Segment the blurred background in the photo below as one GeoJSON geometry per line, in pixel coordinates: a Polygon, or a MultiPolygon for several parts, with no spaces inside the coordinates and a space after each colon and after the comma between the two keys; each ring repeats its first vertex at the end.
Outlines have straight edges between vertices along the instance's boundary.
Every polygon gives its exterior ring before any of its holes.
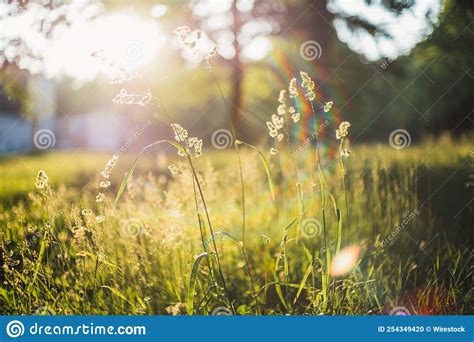
{"type": "MultiPolygon", "coordinates": [[[[318,101],[334,101],[333,110],[327,115],[331,122],[350,121],[353,129],[352,142],[385,141],[394,129],[406,129],[414,142],[426,136],[435,136],[447,132],[456,137],[473,128],[474,74],[471,63],[474,59],[473,6],[470,0],[261,0],[117,1],[74,0],[15,1],[3,0],[0,6],[0,154],[34,153],[44,149],[79,149],[103,151],[116,151],[125,147],[130,152],[139,150],[147,143],[170,135],[169,127],[161,112],[164,106],[174,122],[179,122],[208,145],[213,131],[228,127],[224,103],[203,62],[204,55],[216,44],[219,57],[213,64],[213,71],[230,105],[230,112],[237,125],[239,136],[253,142],[264,143],[269,141],[265,122],[276,111],[278,94],[300,70],[304,70],[316,81],[318,101]],[[202,32],[192,54],[185,50],[173,30],[181,24],[202,32]],[[152,100],[145,105],[121,105],[112,101],[122,88],[141,99],[152,93],[152,100]]],[[[302,125],[303,135],[310,135],[309,125],[302,125]]],[[[301,107],[302,117],[309,108],[301,107]]]]}

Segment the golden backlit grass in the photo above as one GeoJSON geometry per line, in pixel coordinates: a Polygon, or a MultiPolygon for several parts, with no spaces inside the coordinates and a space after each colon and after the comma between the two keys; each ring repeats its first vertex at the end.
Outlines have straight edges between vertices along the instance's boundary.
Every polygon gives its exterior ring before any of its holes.
{"type": "Polygon", "coordinates": [[[112,186],[105,192],[105,202],[95,203],[101,171],[110,156],[84,153],[68,154],[58,153],[27,157],[13,157],[1,160],[2,189],[1,236],[2,260],[0,306],[5,314],[55,313],[60,314],[207,314],[219,312],[243,314],[388,314],[395,307],[404,306],[413,314],[465,314],[471,311],[472,239],[469,233],[469,190],[466,186],[473,164],[469,139],[453,142],[446,138],[395,151],[388,145],[356,146],[347,160],[347,198],[351,226],[345,220],[344,197],[338,160],[321,159],[328,193],[325,214],[326,242],[322,228],[320,185],[314,182],[314,150],[309,146],[296,157],[300,185],[296,185],[290,152],[283,150],[276,156],[267,155],[275,194],[272,199],[266,172],[256,151],[241,146],[242,166],[245,188],[245,245],[242,249],[242,209],[239,173],[235,154],[230,151],[212,152],[212,147],[204,147],[204,157],[195,160],[196,180],[185,160],[147,151],[114,210],[113,201],[124,174],[130,167],[134,156],[121,156],[112,173],[112,186]],[[44,169],[49,178],[47,188],[34,189],[38,169],[44,169]],[[213,247],[214,241],[219,254],[221,271],[229,290],[226,294],[219,276],[213,247]],[[197,180],[201,186],[209,217],[208,222],[201,197],[195,192],[197,180]],[[344,259],[336,261],[338,230],[344,259]],[[171,164],[178,166],[179,174],[172,176],[167,168],[171,164]],[[330,271],[325,259],[328,253],[332,266],[330,271]],[[96,217],[104,215],[105,221],[97,222],[96,217]],[[209,221],[213,228],[214,240],[209,231],[209,221]]]}

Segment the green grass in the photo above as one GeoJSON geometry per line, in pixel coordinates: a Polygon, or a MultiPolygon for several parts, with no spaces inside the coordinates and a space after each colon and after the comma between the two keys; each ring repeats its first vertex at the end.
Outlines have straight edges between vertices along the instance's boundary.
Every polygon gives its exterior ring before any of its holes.
{"type": "MultiPolygon", "coordinates": [[[[2,181],[0,184],[0,208],[9,206],[21,199],[24,199],[31,189],[39,169],[44,169],[53,184],[71,186],[76,189],[80,189],[92,181],[102,167],[110,158],[110,154],[75,151],[65,153],[58,152],[25,156],[0,156],[0,178],[2,181]]],[[[118,183],[126,170],[117,170],[114,178],[118,183]]],[[[151,167],[152,160],[147,160],[140,166],[143,168],[151,167]]],[[[122,158],[124,163],[130,162],[134,156],[126,155],[122,158]]]]}
{"type": "Polygon", "coordinates": [[[131,167],[134,156],[121,157],[111,176],[112,187],[105,192],[105,203],[95,203],[101,172],[110,155],[75,152],[4,158],[0,159],[2,252],[0,307],[4,314],[57,313],[64,314],[210,314],[215,310],[245,314],[388,314],[395,307],[403,306],[413,314],[472,314],[472,235],[470,210],[471,190],[466,185],[472,172],[471,142],[468,138],[455,142],[445,138],[398,150],[385,145],[355,146],[345,164],[347,171],[347,200],[351,226],[346,221],[344,194],[338,160],[323,156],[322,165],[327,193],[325,215],[327,250],[322,226],[320,186],[314,166],[314,150],[310,146],[296,156],[299,187],[296,183],[290,152],[282,150],[276,157],[265,153],[275,193],[273,201],[266,172],[257,151],[242,147],[242,171],[245,187],[245,247],[242,246],[242,200],[237,157],[232,150],[217,153],[205,148],[203,158],[192,160],[197,173],[194,179],[185,159],[157,157],[156,152],[148,151],[135,172],[116,208],[112,203],[125,172],[131,167]],[[347,273],[338,276],[329,275],[328,265],[337,253],[337,243],[340,238],[342,250],[349,246],[360,251],[347,273]],[[50,188],[34,189],[36,173],[43,168],[48,175],[50,188]],[[223,288],[213,242],[220,257],[220,266],[228,291],[223,288]],[[175,163],[182,173],[172,177],[166,167],[175,163]],[[209,221],[197,187],[201,184],[209,221]],[[96,223],[96,215],[105,215],[105,222],[96,223]],[[310,222],[318,222],[316,231],[310,230],[310,222]]]}

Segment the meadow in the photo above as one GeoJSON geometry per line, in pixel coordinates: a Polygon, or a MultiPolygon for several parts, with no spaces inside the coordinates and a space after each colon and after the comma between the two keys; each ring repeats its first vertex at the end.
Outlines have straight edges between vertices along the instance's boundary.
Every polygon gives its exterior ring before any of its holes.
{"type": "MultiPolygon", "coordinates": [[[[204,144],[202,157],[196,159],[184,148],[182,158],[153,145],[134,166],[134,154],[110,159],[110,155],[79,152],[7,157],[0,159],[1,191],[1,234],[0,307],[3,314],[70,314],[257,315],[285,315],[472,314],[472,185],[472,136],[453,139],[446,136],[396,150],[388,144],[354,145],[349,157],[332,156],[322,148],[318,172],[314,144],[281,147],[277,154],[237,141],[236,146],[220,151],[204,144]]],[[[175,141],[171,146],[179,149],[182,145],[175,141]]]]}
{"type": "Polygon", "coordinates": [[[100,0],[91,10],[75,6],[14,2],[0,12],[14,30],[0,40],[0,113],[9,117],[0,128],[0,150],[10,154],[0,156],[0,312],[4,315],[467,315],[474,314],[472,226],[474,174],[473,135],[469,110],[472,106],[471,37],[472,12],[464,2],[447,1],[437,7],[416,2],[363,2],[355,7],[328,1],[228,1],[228,8],[202,1],[170,2],[149,8],[152,3],[122,5],[100,0]],[[92,152],[93,146],[110,146],[117,151],[92,152]],[[31,154],[12,154],[28,147],[31,154]],[[374,22],[366,13],[380,13],[374,22]],[[190,23],[167,32],[178,23],[190,23]],[[75,19],[69,12],[85,15],[75,19]]]}

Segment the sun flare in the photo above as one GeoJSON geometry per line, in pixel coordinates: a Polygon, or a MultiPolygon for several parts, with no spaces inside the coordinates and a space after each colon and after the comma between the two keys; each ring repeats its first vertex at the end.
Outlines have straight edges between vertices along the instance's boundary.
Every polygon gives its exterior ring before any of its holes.
{"type": "Polygon", "coordinates": [[[163,46],[167,38],[161,33],[157,23],[151,20],[146,20],[133,14],[117,13],[115,14],[105,15],[91,22],[83,22],[77,23],[64,31],[45,52],[45,66],[48,74],[54,75],[63,73],[79,80],[92,80],[99,72],[111,78],[117,73],[117,69],[135,70],[146,65],[154,60],[158,52],[159,47],[163,46]],[[91,58],[91,55],[99,53],[101,58],[91,58]]]}

